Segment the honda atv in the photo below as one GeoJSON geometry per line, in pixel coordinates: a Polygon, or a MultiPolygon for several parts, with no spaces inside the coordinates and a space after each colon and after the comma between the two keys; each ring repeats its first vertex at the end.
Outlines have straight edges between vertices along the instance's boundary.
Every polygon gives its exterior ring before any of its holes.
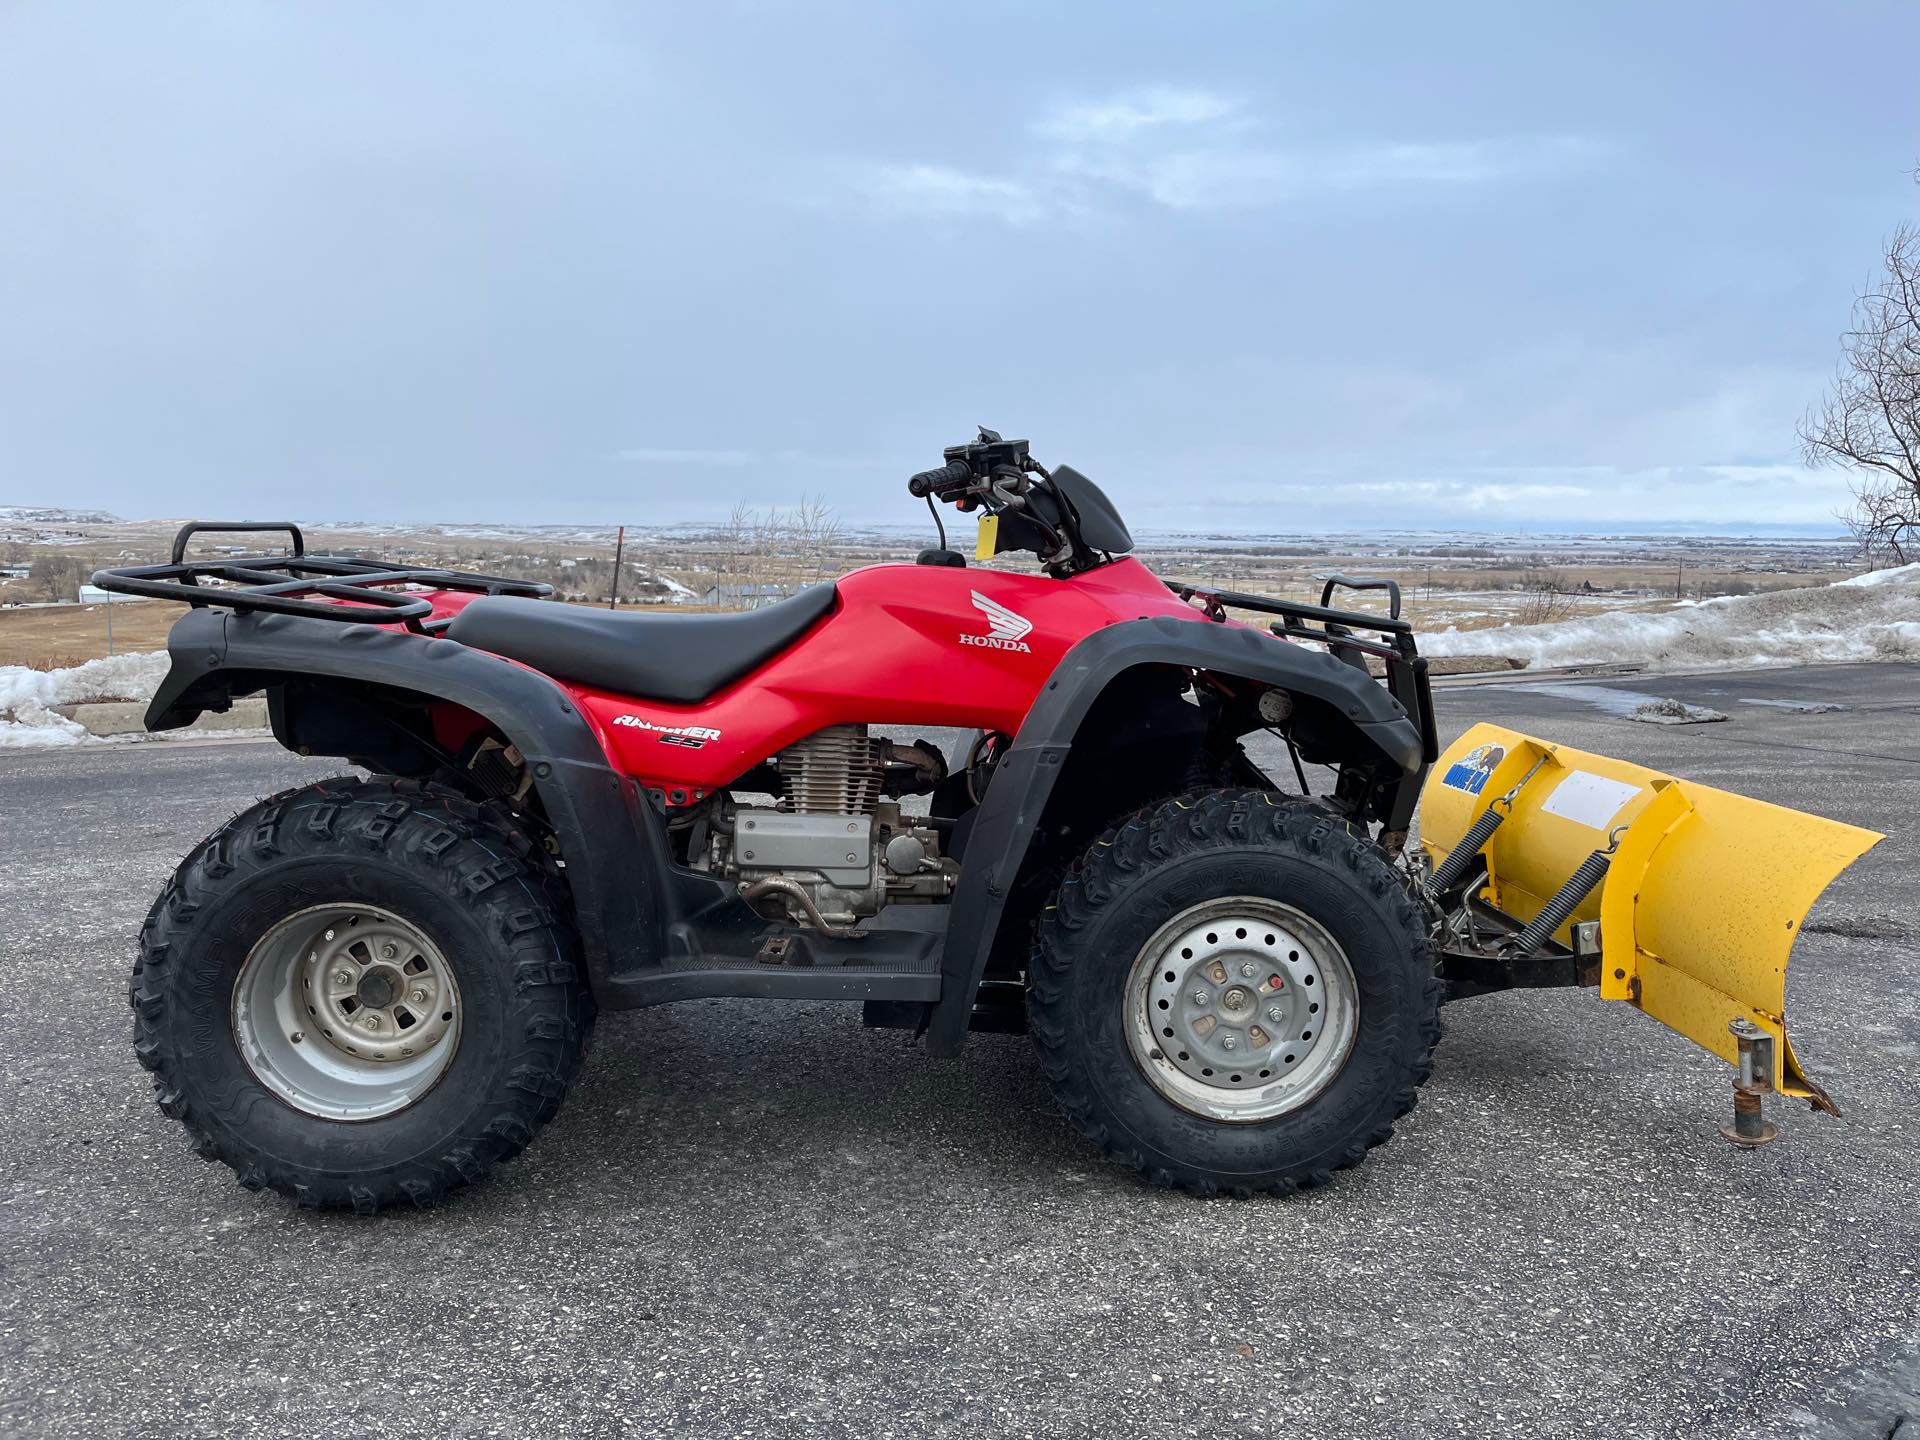
{"type": "Polygon", "coordinates": [[[979,519],[978,559],[1029,552],[1039,571],[971,567],[942,541],[912,564],[877,564],[745,614],[621,614],[555,603],[524,581],[307,553],[297,527],[193,523],[176,538],[170,563],[101,571],[103,588],[187,601],[147,726],[165,731],[264,690],[275,737],[294,753],[342,757],[368,777],[323,780],[254,805],[191,851],[150,911],[132,981],[137,1054],[200,1153],[304,1204],[360,1210],[437,1199],[522,1150],[559,1107],[580,1066],[597,1012],[701,996],[860,1001],[866,1024],[910,1029],[947,1057],[975,1030],[1030,1030],[1061,1109],[1100,1152],[1157,1183],[1244,1194],[1319,1184],[1387,1139],[1430,1072],[1442,998],[1519,986],[1586,984],[1638,1006],[1741,1065],[1742,1138],[1764,1138],[1757,1095],[1773,1090],[1822,1100],[1787,1047],[1780,992],[1795,922],[1872,835],[1483,726],[1440,756],[1427,673],[1392,582],[1331,579],[1314,605],[1162,582],[1143,566],[1116,508],[1089,478],[985,430],[908,488],[979,519]],[[289,553],[190,562],[195,533],[285,529],[289,553]],[[1241,745],[1254,732],[1279,737],[1292,775],[1267,775],[1241,745]],[[1341,586],[1389,591],[1387,612],[1329,608],[1341,586]],[[1701,897],[1701,876],[1730,891],[1742,923],[1701,897]],[[1431,766],[1422,844],[1406,841],[1431,766]],[[1332,775],[1310,795],[1309,765],[1332,775]]]}

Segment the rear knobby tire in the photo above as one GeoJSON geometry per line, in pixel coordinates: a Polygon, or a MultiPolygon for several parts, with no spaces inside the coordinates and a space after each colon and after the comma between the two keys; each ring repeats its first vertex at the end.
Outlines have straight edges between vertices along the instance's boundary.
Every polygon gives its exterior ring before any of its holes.
{"type": "MultiPolygon", "coordinates": [[[[248,1189],[272,1188],[304,1206],[372,1212],[399,1201],[423,1205],[479,1178],[523,1149],[557,1110],[582,1061],[595,1011],[578,964],[578,944],[558,882],[522,834],[461,797],[412,782],[340,778],[282,793],[237,816],[189,854],[147,916],[130,988],[139,1061],[153,1074],[160,1109],[185,1127],[198,1154],[229,1165],[248,1189]],[[236,1037],[257,1023],[238,1019],[236,984],[245,966],[296,936],[288,966],[308,960],[298,917],[356,905],[390,936],[417,935],[433,962],[420,961],[420,996],[458,995],[446,1001],[445,1056],[397,1109],[368,1119],[336,1118],[314,1108],[301,1108],[298,1086],[269,1086],[236,1037]]],[[[319,1039],[287,1023],[273,1042],[288,1056],[310,1055],[319,1039]]],[[[289,981],[292,1005],[308,1014],[314,977],[289,981]]],[[[359,1081],[377,1098],[381,1072],[362,1056],[359,1081]]]]}
{"type": "Polygon", "coordinates": [[[1440,988],[1430,933],[1394,867],[1364,836],[1327,812],[1260,791],[1224,790],[1149,806],[1106,833],[1069,872],[1039,922],[1029,976],[1029,1021],[1055,1096],[1071,1122],[1109,1158],[1153,1181],[1203,1194],[1281,1192],[1325,1183],[1389,1138],[1429,1074],[1439,1031],[1440,988]],[[1276,1077],[1283,1057],[1304,1082],[1293,1094],[1263,1099],[1264,1071],[1200,1078],[1206,1056],[1150,1050],[1189,1045],[1190,1028],[1162,1042],[1183,1019],[1207,1027],[1202,1044],[1237,1039],[1231,1060],[1269,1042],[1276,1077]],[[1237,910],[1297,917],[1292,930],[1317,939],[1293,942],[1297,973],[1287,970],[1285,924],[1270,966],[1274,933],[1218,937],[1234,996],[1178,967],[1208,965],[1209,916],[1237,910]],[[1343,986],[1351,998],[1345,1028],[1320,1051],[1293,1050],[1264,1032],[1249,1040],[1246,1017],[1276,1033],[1308,1021],[1303,1000],[1343,986]],[[1227,998],[1244,1005],[1243,985],[1258,990],[1253,1011],[1221,1012],[1227,998]],[[1281,1002],[1294,993],[1303,1001],[1298,1015],[1281,1002]]]}

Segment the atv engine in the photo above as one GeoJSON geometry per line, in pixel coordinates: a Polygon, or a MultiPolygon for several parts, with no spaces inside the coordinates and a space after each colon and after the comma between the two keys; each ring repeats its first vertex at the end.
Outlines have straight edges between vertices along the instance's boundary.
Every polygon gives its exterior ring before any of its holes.
{"type": "Polygon", "coordinates": [[[744,784],[765,783],[776,797],[771,805],[739,803],[729,793],[714,796],[707,817],[707,834],[692,863],[739,882],[749,898],[798,922],[836,930],[873,915],[888,903],[937,900],[950,895],[959,867],[940,853],[938,832],[924,817],[904,814],[898,796],[931,791],[946,775],[945,759],[929,741],[906,744],[872,737],[864,724],[827,727],[783,751],[744,784]]]}

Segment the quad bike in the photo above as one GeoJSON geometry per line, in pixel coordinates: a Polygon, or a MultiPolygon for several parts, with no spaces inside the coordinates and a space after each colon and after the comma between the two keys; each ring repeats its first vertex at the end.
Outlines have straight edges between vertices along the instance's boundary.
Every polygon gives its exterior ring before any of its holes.
{"type": "Polygon", "coordinates": [[[914,1030],[935,1055],[955,1055],[972,1030],[1030,1030],[1065,1115],[1104,1155],[1160,1184],[1242,1194],[1320,1184],[1388,1138],[1429,1074],[1442,1000],[1514,987],[1586,984],[1644,1010],[1739,1065],[1737,1138],[1766,1139],[1759,1094],[1792,1093],[1831,1106],[1793,1059],[1781,1013],[1787,946],[1817,893],[1877,836],[1483,725],[1440,754],[1427,671],[1392,583],[1332,577],[1314,605],[1162,582],[1140,564],[1119,513],[1090,479],[985,430],[908,488],[979,518],[978,558],[1029,552],[1040,571],[973,568],[944,542],[909,564],[879,564],[744,614],[620,614],[558,604],[524,581],[308,553],[294,525],[188,524],[167,563],[101,571],[102,588],[187,601],[147,725],[165,731],[264,690],[275,737],[292,752],[345,758],[369,777],[329,779],[263,800],[194,848],[150,911],[131,985],[138,1057],[202,1154],[304,1204],[360,1210],[439,1198],[520,1151],[558,1108],[579,1068],[597,1012],[700,996],[861,1001],[866,1023],[914,1030]],[[289,553],[188,561],[196,533],[286,531],[289,553]],[[1240,744],[1255,731],[1280,737],[1293,775],[1263,774],[1240,744]],[[1331,608],[1340,588],[1387,591],[1387,612],[1331,608]],[[915,737],[916,728],[964,731],[958,745],[915,737]],[[1423,835],[1407,843],[1424,785],[1423,835]],[[1308,765],[1334,776],[1309,795],[1308,765]]]}

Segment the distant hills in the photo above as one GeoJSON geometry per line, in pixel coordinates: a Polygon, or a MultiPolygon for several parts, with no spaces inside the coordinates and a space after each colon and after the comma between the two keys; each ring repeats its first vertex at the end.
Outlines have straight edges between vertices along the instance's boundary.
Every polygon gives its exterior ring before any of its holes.
{"type": "Polygon", "coordinates": [[[118,516],[102,510],[86,510],[36,506],[0,506],[0,521],[7,521],[42,524],[112,524],[121,523],[118,516]]]}

